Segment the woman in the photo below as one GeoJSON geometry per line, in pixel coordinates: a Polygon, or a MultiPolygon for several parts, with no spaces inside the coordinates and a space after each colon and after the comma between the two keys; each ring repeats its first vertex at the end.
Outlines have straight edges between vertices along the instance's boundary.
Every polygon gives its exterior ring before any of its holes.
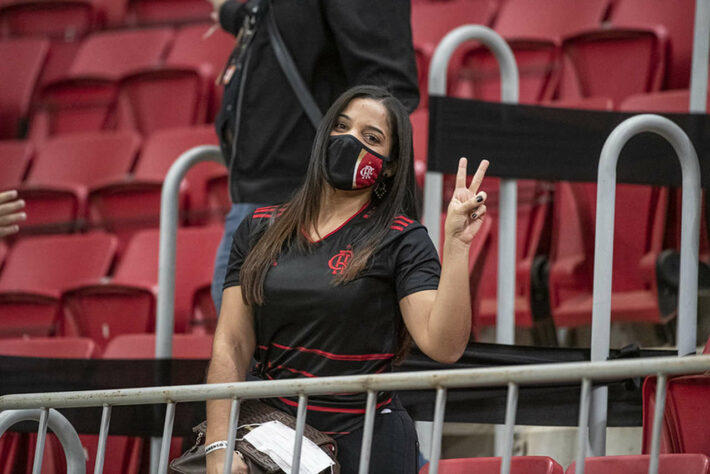
{"type": "MultiPolygon", "coordinates": [[[[377,87],[361,86],[346,91],[327,112],[317,132],[305,184],[288,204],[258,209],[244,221],[235,234],[207,383],[244,381],[252,356],[257,360],[256,375],[265,379],[378,373],[389,371],[392,363],[406,354],[410,336],[425,354],[437,361],[453,363],[463,354],[470,332],[470,303],[467,265],[469,248],[486,212],[484,192],[476,193],[489,163],[482,161],[470,187],[466,188],[466,158],[460,159],[456,189],[448,210],[445,228],[446,239],[442,253],[443,269],[424,227],[412,219],[416,215],[411,126],[406,110],[392,95],[377,87]]],[[[309,398],[307,423],[322,431],[330,433],[338,442],[338,457],[343,474],[357,471],[366,394],[341,394],[309,398]]],[[[417,448],[413,423],[392,393],[379,393],[371,472],[416,473],[417,448]]],[[[227,438],[230,401],[223,400],[207,402],[207,445],[227,438]]],[[[226,452],[222,449],[208,454],[208,473],[221,472],[226,452]]],[[[287,412],[295,413],[296,399],[281,398],[264,400],[287,412]]],[[[232,472],[247,472],[244,463],[234,454],[232,472]]]]}

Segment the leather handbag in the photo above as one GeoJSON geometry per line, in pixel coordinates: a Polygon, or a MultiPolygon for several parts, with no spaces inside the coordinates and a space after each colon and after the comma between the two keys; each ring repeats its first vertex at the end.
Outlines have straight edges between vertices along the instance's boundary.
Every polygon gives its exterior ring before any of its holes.
{"type": "MultiPolygon", "coordinates": [[[[241,438],[256,426],[246,426],[248,425],[256,425],[272,421],[278,421],[295,430],[296,424],[296,418],[282,411],[272,407],[258,400],[245,400],[240,405],[239,423],[240,427],[237,431],[237,438],[241,438]]],[[[192,428],[198,437],[194,446],[170,463],[171,472],[179,474],[206,474],[206,467],[205,442],[207,422],[205,421],[192,428]]],[[[246,440],[237,440],[234,449],[240,453],[248,466],[250,474],[269,474],[282,472],[277,464],[266,454],[258,450],[246,440]]],[[[326,472],[340,474],[340,467],[337,461],[337,444],[331,437],[306,424],[303,435],[321,448],[336,464],[326,472]]]]}

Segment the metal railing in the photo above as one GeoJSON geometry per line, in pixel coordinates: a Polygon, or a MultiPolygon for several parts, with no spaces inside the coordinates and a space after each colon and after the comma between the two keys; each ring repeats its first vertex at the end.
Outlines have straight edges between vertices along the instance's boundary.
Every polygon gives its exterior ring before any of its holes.
{"type": "MultiPolygon", "coordinates": [[[[217,399],[232,399],[229,428],[229,445],[234,446],[241,400],[293,395],[298,397],[297,434],[293,453],[300,453],[308,396],[348,392],[367,392],[367,399],[359,473],[368,473],[376,408],[375,401],[377,392],[436,389],[432,447],[430,455],[430,473],[437,474],[440,457],[442,431],[447,399],[447,389],[508,386],[508,393],[505,430],[508,450],[504,453],[500,473],[510,473],[513,433],[518,402],[518,387],[526,385],[581,383],[578,431],[577,474],[583,474],[592,383],[653,375],[658,376],[649,474],[657,474],[661,427],[665,401],[666,378],[673,375],[702,373],[710,370],[710,354],[679,358],[657,357],[644,359],[515,366],[506,367],[366,375],[202,385],[10,395],[0,396],[0,436],[11,423],[3,422],[3,416],[17,416],[4,410],[40,409],[43,420],[51,417],[51,409],[90,407],[103,407],[95,474],[101,474],[112,406],[165,403],[167,407],[159,463],[159,474],[166,474],[176,404],[217,399]]],[[[38,446],[44,445],[46,434],[46,422],[42,422],[38,431],[38,446]]],[[[71,426],[57,424],[54,428],[59,436],[66,438],[64,430],[72,430],[71,426]]],[[[39,448],[32,471],[40,473],[42,458],[39,448]]],[[[300,456],[294,455],[293,473],[298,474],[300,456]]]]}

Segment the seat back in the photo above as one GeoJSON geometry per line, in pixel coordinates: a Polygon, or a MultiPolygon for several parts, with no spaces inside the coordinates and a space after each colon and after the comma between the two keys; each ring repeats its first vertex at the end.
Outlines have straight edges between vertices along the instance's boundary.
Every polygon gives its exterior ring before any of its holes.
{"type": "Polygon", "coordinates": [[[0,355],[9,356],[27,357],[60,358],[89,359],[93,357],[96,349],[94,342],[90,338],[72,337],[40,337],[36,338],[0,338],[0,355]]]}
{"type": "Polygon", "coordinates": [[[667,400],[670,416],[669,424],[674,436],[674,452],[687,453],[703,453],[710,456],[710,431],[707,426],[710,419],[710,375],[672,377],[668,381],[668,391],[667,400]]]}
{"type": "Polygon", "coordinates": [[[521,0],[507,0],[501,7],[495,23],[495,30],[507,39],[527,39],[531,40],[557,38],[582,30],[599,27],[609,7],[611,0],[589,0],[573,4],[564,0],[548,0],[543,4],[521,0]]]}
{"type": "Polygon", "coordinates": [[[102,16],[97,2],[89,0],[54,0],[50,2],[39,0],[24,0],[20,1],[10,2],[5,5],[0,4],[0,30],[5,34],[13,36],[41,36],[65,40],[69,39],[80,38],[101,25],[102,16]]]}
{"type": "Polygon", "coordinates": [[[17,187],[23,180],[31,160],[32,154],[32,147],[30,143],[22,141],[0,141],[0,190],[5,190],[17,187]]]}
{"type": "Polygon", "coordinates": [[[30,237],[19,240],[10,251],[0,278],[0,290],[59,290],[88,279],[97,279],[107,274],[113,259],[117,243],[115,237],[102,233],[91,233],[91,234],[30,237]]]}
{"type": "Polygon", "coordinates": [[[207,21],[212,11],[211,6],[199,0],[131,0],[126,19],[128,24],[145,25],[173,23],[173,24],[199,21],[207,21]]]}
{"type": "MultiPolygon", "coordinates": [[[[155,350],[156,336],[152,334],[128,334],[115,337],[109,342],[103,354],[103,359],[155,359],[155,350]]],[[[172,359],[210,359],[212,350],[212,335],[178,334],[174,334],[172,341],[173,352],[172,359]]]]}
{"type": "Polygon", "coordinates": [[[695,8],[696,2],[692,0],[678,0],[671,2],[660,0],[616,0],[610,19],[611,25],[616,28],[651,28],[662,25],[668,36],[669,42],[666,72],[663,89],[683,89],[689,87],[693,39],[695,8]]]}
{"type": "MultiPolygon", "coordinates": [[[[591,457],[585,459],[585,474],[647,474],[651,457],[647,455],[630,455],[624,456],[591,457]]],[[[706,474],[710,472],[710,458],[702,454],[660,454],[658,474],[706,474]]],[[[576,462],[573,462],[567,469],[566,474],[575,474],[576,462]]]]}
{"type": "MultiPolygon", "coordinates": [[[[498,474],[500,471],[501,461],[501,457],[490,457],[488,458],[471,458],[449,459],[441,460],[439,464],[439,468],[438,472],[442,474],[465,474],[469,473],[484,474],[498,474]]],[[[542,456],[512,456],[510,474],[563,474],[563,467],[550,457],[542,456]]],[[[429,470],[429,464],[426,464],[419,472],[419,474],[428,474],[429,470]]]]}
{"type": "Polygon", "coordinates": [[[25,132],[29,113],[31,99],[49,51],[49,41],[42,39],[31,39],[16,39],[0,41],[0,76],[3,82],[0,92],[0,139],[18,138],[25,132]]]}

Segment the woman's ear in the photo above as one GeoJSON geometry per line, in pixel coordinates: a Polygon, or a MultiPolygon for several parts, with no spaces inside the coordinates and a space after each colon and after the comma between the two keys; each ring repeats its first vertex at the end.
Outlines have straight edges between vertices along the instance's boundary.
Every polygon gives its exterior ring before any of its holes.
{"type": "Polygon", "coordinates": [[[390,178],[395,175],[395,174],[397,170],[397,162],[392,162],[394,163],[387,163],[383,172],[383,176],[387,178],[390,178]]]}

